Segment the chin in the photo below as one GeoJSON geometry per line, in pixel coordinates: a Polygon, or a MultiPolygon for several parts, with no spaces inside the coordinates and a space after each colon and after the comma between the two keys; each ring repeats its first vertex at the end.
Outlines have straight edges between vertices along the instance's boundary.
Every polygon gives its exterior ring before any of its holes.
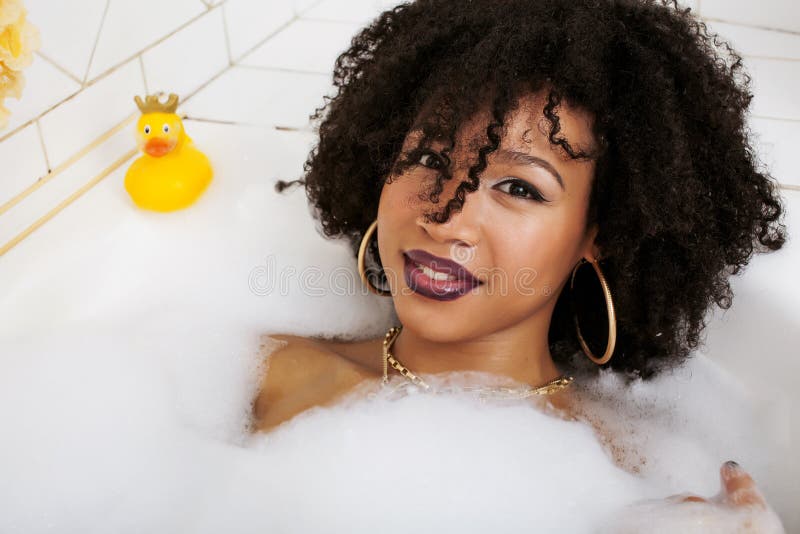
{"type": "MultiPolygon", "coordinates": [[[[422,310],[418,304],[406,302],[396,302],[395,307],[398,319],[405,329],[412,330],[419,336],[430,341],[440,343],[449,343],[471,338],[475,335],[476,329],[470,323],[461,319],[467,315],[454,307],[451,311],[422,310]]],[[[405,300],[409,297],[400,297],[405,300]]]]}

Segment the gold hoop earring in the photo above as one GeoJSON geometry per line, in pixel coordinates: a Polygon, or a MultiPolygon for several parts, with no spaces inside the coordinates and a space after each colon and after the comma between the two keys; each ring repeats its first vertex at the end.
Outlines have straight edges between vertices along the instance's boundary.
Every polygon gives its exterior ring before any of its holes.
{"type": "Polygon", "coordinates": [[[391,296],[391,292],[374,286],[369,281],[366,271],[366,251],[368,243],[377,227],[377,218],[368,228],[361,240],[358,256],[358,269],[362,281],[368,288],[372,292],[380,296],[391,296]]]}
{"type": "MultiPolygon", "coordinates": [[[[615,312],[611,292],[596,260],[592,259],[591,263],[599,279],[603,290],[606,303],[609,326],[607,347],[603,356],[599,358],[593,355],[590,349],[582,336],[578,322],[577,314],[573,311],[573,316],[580,344],[585,354],[595,363],[599,365],[606,363],[610,360],[615,347],[616,337],[616,323],[615,312]]],[[[571,292],[574,287],[574,282],[576,273],[581,264],[588,263],[584,258],[573,269],[570,285],[571,292]]]]}

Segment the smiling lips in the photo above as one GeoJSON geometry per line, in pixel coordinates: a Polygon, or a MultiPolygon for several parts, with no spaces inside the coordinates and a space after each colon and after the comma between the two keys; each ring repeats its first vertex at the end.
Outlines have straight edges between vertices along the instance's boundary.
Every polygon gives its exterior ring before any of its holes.
{"type": "Polygon", "coordinates": [[[405,266],[404,272],[407,285],[416,292],[424,296],[438,300],[452,300],[465,295],[472,289],[482,284],[464,267],[453,261],[433,255],[423,250],[415,249],[404,252],[405,266]]]}

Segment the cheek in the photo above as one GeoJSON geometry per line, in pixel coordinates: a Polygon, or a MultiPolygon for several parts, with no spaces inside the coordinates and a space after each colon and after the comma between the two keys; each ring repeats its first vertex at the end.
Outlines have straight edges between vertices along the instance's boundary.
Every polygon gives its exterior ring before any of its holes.
{"type": "Polygon", "coordinates": [[[398,179],[390,183],[384,185],[381,192],[378,211],[380,219],[390,219],[394,221],[414,220],[420,211],[422,201],[418,198],[419,193],[418,189],[410,179],[398,179]]]}
{"type": "Polygon", "coordinates": [[[553,283],[573,257],[579,240],[577,224],[572,224],[566,213],[553,211],[528,217],[522,220],[516,220],[514,225],[507,228],[501,225],[494,225],[492,242],[495,246],[496,264],[511,275],[523,271],[529,272],[532,270],[537,273],[537,278],[546,279],[546,283],[553,283]]]}

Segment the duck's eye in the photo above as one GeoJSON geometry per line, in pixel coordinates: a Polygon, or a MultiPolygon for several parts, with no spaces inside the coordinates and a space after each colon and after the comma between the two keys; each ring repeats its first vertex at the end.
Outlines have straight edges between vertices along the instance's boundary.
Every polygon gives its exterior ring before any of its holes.
{"type": "Polygon", "coordinates": [[[170,129],[168,124],[164,124],[162,128],[163,132],[165,133],[169,133],[170,129]]]}
{"type": "Polygon", "coordinates": [[[145,134],[149,134],[151,132],[151,128],[150,125],[145,125],[143,130],[145,134]]]}

